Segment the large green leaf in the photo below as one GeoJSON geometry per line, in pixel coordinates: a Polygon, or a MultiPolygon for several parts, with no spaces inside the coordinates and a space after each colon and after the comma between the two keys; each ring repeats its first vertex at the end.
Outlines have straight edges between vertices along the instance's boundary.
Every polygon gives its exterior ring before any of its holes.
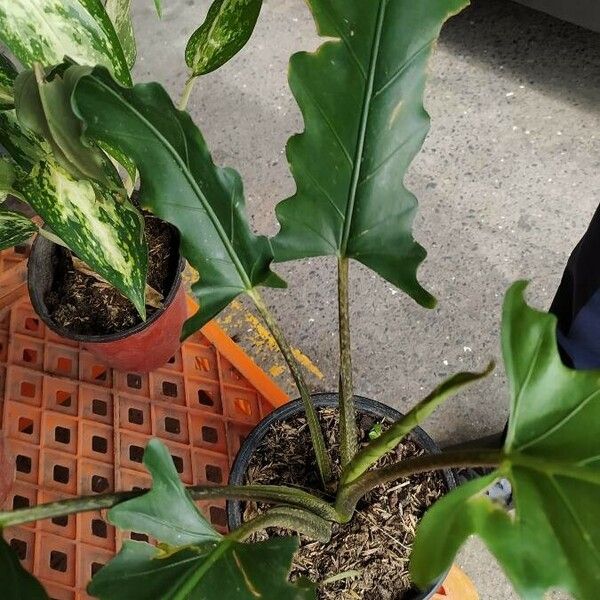
{"type": "Polygon", "coordinates": [[[270,269],[272,254],[268,240],[251,232],[244,209],[243,188],[239,175],[231,169],[222,169],[215,166],[202,136],[188,114],[177,110],[163,88],[157,84],[137,85],[133,88],[124,88],[116,84],[105,69],[97,68],[93,75],[81,79],[74,93],[74,107],[86,124],[88,137],[116,148],[135,161],[141,177],[140,205],[179,228],[181,236],[181,253],[200,274],[200,280],[191,287],[200,303],[200,311],[187,322],[183,335],[188,335],[211,319],[240,293],[251,290],[258,285],[277,287],[285,285],[270,269]]]}
{"type": "Polygon", "coordinates": [[[0,112],[0,144],[4,146],[16,163],[16,177],[12,185],[12,191],[28,202],[57,236],[97,273],[113,285],[132,301],[141,315],[145,317],[145,284],[147,269],[147,248],[143,231],[143,222],[137,210],[127,201],[123,201],[121,194],[88,180],[78,180],[54,161],[46,142],[30,131],[26,131],[20,126],[14,111],[0,112]]]}
{"type": "Polygon", "coordinates": [[[202,515],[193,501],[189,493],[180,481],[171,456],[166,446],[156,439],[152,439],[148,444],[145,451],[143,461],[152,476],[153,481],[151,490],[143,495],[117,505],[109,511],[109,520],[115,525],[122,529],[146,533],[173,546],[177,546],[219,540],[221,536],[202,515]]]}
{"type": "Polygon", "coordinates": [[[1,53],[0,56],[0,110],[12,109],[14,105],[14,97],[13,88],[14,82],[17,76],[17,70],[9,59],[1,53]]]}
{"type": "Polygon", "coordinates": [[[124,84],[131,84],[131,78],[128,66],[116,32],[100,0],[0,0],[0,39],[24,65],[30,67],[36,62],[49,66],[62,62],[65,56],[80,64],[87,65],[104,65],[111,69],[115,76],[124,84]]]}
{"type": "Polygon", "coordinates": [[[49,600],[48,596],[39,582],[23,568],[18,558],[4,539],[0,535],[0,586],[3,600],[49,600]]]}
{"type": "Polygon", "coordinates": [[[287,582],[293,556],[298,547],[297,538],[275,538],[256,544],[244,544],[225,538],[221,542],[185,547],[176,551],[162,552],[147,544],[127,541],[118,555],[96,574],[88,587],[88,593],[103,600],[208,600],[316,600],[314,587],[302,584],[293,585],[287,582]]]}
{"type": "Polygon", "coordinates": [[[38,231],[38,227],[29,219],[18,213],[11,211],[0,209],[0,250],[13,247],[26,241],[38,231]]]}
{"type": "Polygon", "coordinates": [[[131,0],[106,0],[105,5],[105,9],[112,22],[119,39],[128,64],[129,68],[133,67],[136,61],[137,52],[135,36],[131,16],[131,0]]]}
{"type": "Polygon", "coordinates": [[[162,542],[161,549],[135,542],[126,542],[118,555],[94,577],[88,589],[90,594],[106,600],[200,599],[205,600],[238,599],[315,600],[314,586],[292,586],[288,581],[292,558],[298,547],[297,538],[274,538],[259,544],[243,544],[230,537],[222,537],[200,513],[179,478],[168,450],[161,441],[154,439],[149,442],[144,455],[144,463],[152,475],[153,482],[151,490],[143,495],[114,506],[109,513],[109,520],[119,528],[147,533],[162,542]]]}
{"type": "Polygon", "coordinates": [[[215,70],[227,62],[242,49],[249,39],[255,27],[262,5],[262,0],[214,0],[203,23],[192,35],[188,42],[185,53],[186,61],[192,72],[192,76],[198,76],[215,70]]]}
{"type": "Polygon", "coordinates": [[[325,43],[315,53],[297,52],[290,61],[289,84],[304,116],[305,130],[288,141],[287,155],[297,188],[295,195],[279,204],[276,212],[282,229],[274,240],[275,260],[282,261],[312,256],[332,255],[353,258],[369,267],[427,307],[433,306],[436,300],[417,282],[416,273],[427,252],[414,241],[411,229],[417,206],[416,198],[403,184],[407,168],[421,146],[429,126],[429,118],[422,104],[428,61],[442,25],[449,16],[461,10],[469,0],[308,0],[320,35],[336,39],[325,43]]]}
{"type": "Polygon", "coordinates": [[[511,412],[502,465],[492,475],[460,487],[434,505],[425,516],[418,530],[412,557],[411,570],[414,580],[421,586],[431,582],[451,564],[454,554],[470,534],[480,535],[501,564],[521,596],[528,599],[541,599],[546,588],[561,587],[580,600],[596,600],[600,586],[600,371],[573,371],[562,364],[556,344],[556,317],[530,308],[522,298],[526,283],[519,282],[510,289],[505,300],[502,331],[503,353],[510,386],[511,412]],[[484,491],[497,477],[508,477],[512,483],[515,513],[511,514],[484,495],[484,491]]]}

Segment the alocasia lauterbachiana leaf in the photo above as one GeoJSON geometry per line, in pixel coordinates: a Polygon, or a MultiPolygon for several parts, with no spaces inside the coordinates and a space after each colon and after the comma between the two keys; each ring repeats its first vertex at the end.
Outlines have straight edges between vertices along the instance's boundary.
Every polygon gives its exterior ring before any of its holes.
{"type": "Polygon", "coordinates": [[[166,447],[156,439],[151,439],[147,446],[143,458],[144,464],[152,476],[152,489],[143,495],[117,505],[109,511],[109,520],[115,525],[122,529],[146,533],[172,546],[177,546],[219,540],[221,536],[202,515],[181,482],[174,466],[172,458],[166,447]]]}
{"type": "Polygon", "coordinates": [[[129,68],[133,67],[136,61],[137,52],[135,36],[131,16],[131,0],[105,0],[105,9],[112,22],[119,39],[128,64],[129,68]]]}
{"type": "Polygon", "coordinates": [[[495,473],[459,487],[434,505],[425,516],[418,529],[412,556],[411,572],[416,584],[425,585],[432,581],[450,565],[456,552],[470,534],[481,536],[500,563],[523,599],[542,599],[545,590],[554,587],[564,588],[579,600],[596,600],[600,586],[600,371],[573,371],[562,364],[556,344],[556,317],[528,307],[523,298],[526,283],[518,282],[509,290],[504,305],[502,335],[504,360],[510,387],[511,405],[509,425],[501,465],[495,473]],[[513,485],[514,516],[485,496],[484,492],[497,477],[508,477],[513,485]]]}
{"type": "Polygon", "coordinates": [[[109,67],[120,82],[127,84],[132,83],[128,66],[116,32],[100,0],[0,0],[0,39],[26,67],[31,67],[36,62],[49,66],[60,63],[67,56],[78,64],[94,66],[100,64],[109,67]]]}
{"type": "Polygon", "coordinates": [[[145,316],[145,283],[147,268],[147,249],[142,227],[143,223],[137,210],[116,191],[111,190],[89,180],[78,180],[56,163],[46,142],[35,134],[22,128],[17,119],[14,111],[0,112],[0,141],[15,162],[15,176],[11,191],[28,202],[57,236],[97,273],[113,285],[132,301],[141,315],[145,316]]]}
{"type": "Polygon", "coordinates": [[[13,247],[26,241],[38,231],[38,227],[29,219],[18,213],[11,211],[4,210],[0,208],[0,250],[13,247]]]}
{"type": "Polygon", "coordinates": [[[403,184],[407,168],[421,146],[429,126],[429,119],[422,103],[429,57],[444,21],[467,5],[467,0],[308,0],[320,35],[337,39],[324,43],[315,53],[297,52],[290,61],[289,83],[304,117],[305,131],[288,140],[287,155],[297,188],[296,194],[278,205],[276,213],[282,229],[274,240],[275,259],[281,261],[312,256],[330,255],[353,258],[369,267],[427,307],[434,306],[434,298],[417,282],[416,273],[427,252],[414,241],[411,229],[417,206],[416,198],[403,184]]]}
{"type": "Polygon", "coordinates": [[[198,76],[215,70],[227,62],[242,49],[252,34],[261,10],[262,0],[215,0],[210,7],[205,20],[202,24],[192,35],[186,47],[185,56],[187,65],[191,68],[192,76],[198,76]]]}
{"type": "Polygon", "coordinates": [[[89,138],[118,149],[136,163],[141,179],[140,204],[161,218],[175,225],[181,234],[180,252],[199,273],[200,279],[191,287],[200,303],[200,311],[185,324],[184,335],[188,335],[206,323],[238,295],[259,285],[281,287],[285,285],[270,269],[272,254],[268,240],[251,232],[245,213],[242,182],[236,171],[215,166],[200,132],[187,113],[177,110],[163,88],[157,84],[146,84],[124,89],[112,79],[106,69],[97,68],[92,75],[82,78],[75,89],[73,100],[76,111],[86,124],[86,133],[89,138]]]}
{"type": "Polygon", "coordinates": [[[197,509],[181,482],[167,448],[155,438],[149,442],[144,457],[144,463],[151,473],[153,480],[152,489],[143,495],[113,507],[109,513],[109,520],[120,528],[144,532],[167,544],[159,549],[143,543],[126,542],[119,554],[94,577],[88,588],[90,594],[104,600],[148,600],[156,598],[200,598],[207,600],[263,598],[267,600],[315,600],[314,585],[292,585],[288,581],[292,558],[298,547],[298,538],[274,538],[258,544],[246,544],[218,534],[197,509]]]}
{"type": "Polygon", "coordinates": [[[293,585],[287,581],[293,556],[298,547],[298,539],[294,537],[271,539],[265,542],[250,544],[241,543],[225,538],[221,541],[185,547],[177,550],[161,551],[148,544],[126,541],[118,555],[97,573],[88,587],[88,593],[102,600],[152,600],[156,599],[241,600],[316,600],[315,587],[302,582],[293,585]]]}
{"type": "Polygon", "coordinates": [[[0,585],[3,600],[49,600],[48,596],[39,582],[23,568],[18,558],[5,540],[0,536],[0,585]]]}
{"type": "Polygon", "coordinates": [[[14,98],[13,85],[18,73],[11,61],[4,55],[0,54],[0,110],[3,110],[13,108],[14,104],[14,98]]]}

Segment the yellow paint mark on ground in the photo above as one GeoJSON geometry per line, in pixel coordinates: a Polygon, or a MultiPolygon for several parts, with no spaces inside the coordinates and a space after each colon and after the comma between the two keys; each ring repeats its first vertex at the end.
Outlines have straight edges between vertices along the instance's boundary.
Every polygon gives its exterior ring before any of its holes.
{"type": "Polygon", "coordinates": [[[316,365],[311,361],[309,357],[304,354],[297,348],[292,348],[292,351],[296,359],[302,366],[319,379],[323,379],[324,375],[316,365]]]}
{"type": "Polygon", "coordinates": [[[281,365],[273,365],[269,370],[271,376],[273,377],[277,377],[284,373],[286,371],[286,367],[281,365]]]}
{"type": "Polygon", "coordinates": [[[265,347],[270,350],[279,350],[276,341],[268,329],[261,323],[257,317],[249,312],[246,312],[245,319],[251,326],[256,334],[255,340],[253,341],[255,346],[259,347],[265,347]]]}

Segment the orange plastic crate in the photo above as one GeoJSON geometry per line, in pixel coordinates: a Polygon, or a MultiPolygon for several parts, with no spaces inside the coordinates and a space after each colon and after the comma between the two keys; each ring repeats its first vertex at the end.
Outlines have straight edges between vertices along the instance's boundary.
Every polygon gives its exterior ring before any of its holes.
{"type": "MultiPolygon", "coordinates": [[[[14,486],[5,504],[5,509],[82,495],[150,486],[150,478],[141,462],[145,445],[150,437],[160,438],[170,449],[177,470],[185,484],[226,484],[231,464],[245,435],[274,407],[288,400],[284,392],[213,322],[191,338],[164,367],[148,374],[119,372],[106,367],[77,344],[55,336],[35,314],[26,296],[22,296],[0,315],[0,424],[3,428],[8,452],[14,457],[16,470],[14,486]]],[[[123,537],[146,538],[140,534],[118,532],[96,513],[86,513],[7,529],[3,534],[31,573],[40,578],[52,599],[87,599],[85,588],[93,573],[109,560],[119,548],[123,537]]],[[[11,250],[0,253],[0,292],[8,293],[8,276],[16,272],[26,253],[11,250]]],[[[225,532],[227,525],[224,501],[201,502],[200,507],[218,529],[225,532]]]]}

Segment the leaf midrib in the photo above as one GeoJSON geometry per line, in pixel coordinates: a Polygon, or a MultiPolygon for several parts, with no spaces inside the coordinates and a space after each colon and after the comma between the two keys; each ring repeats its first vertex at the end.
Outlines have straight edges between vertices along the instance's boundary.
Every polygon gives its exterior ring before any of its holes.
{"type": "Polygon", "coordinates": [[[340,247],[340,257],[346,257],[347,248],[359,181],[362,164],[362,158],[370,113],[370,109],[374,86],[375,72],[377,64],[386,8],[388,0],[380,0],[378,10],[374,37],[371,48],[370,59],[366,80],[366,84],[361,113],[361,118],[354,157],[354,161],[351,178],[351,182],[345,214],[344,225],[340,247]]]}
{"type": "MultiPolygon", "coordinates": [[[[164,145],[175,162],[179,165],[184,176],[187,179],[190,186],[199,199],[211,222],[215,228],[235,267],[241,280],[247,290],[251,290],[253,286],[250,281],[245,270],[241,264],[229,239],[205,196],[198,186],[195,180],[189,170],[188,166],[162,134],[141,114],[130,104],[125,102],[114,90],[92,75],[91,76],[92,80],[109,92],[121,104],[130,112],[137,116],[142,122],[164,145]]],[[[184,138],[187,146],[187,137],[184,132],[184,138]]]]}

